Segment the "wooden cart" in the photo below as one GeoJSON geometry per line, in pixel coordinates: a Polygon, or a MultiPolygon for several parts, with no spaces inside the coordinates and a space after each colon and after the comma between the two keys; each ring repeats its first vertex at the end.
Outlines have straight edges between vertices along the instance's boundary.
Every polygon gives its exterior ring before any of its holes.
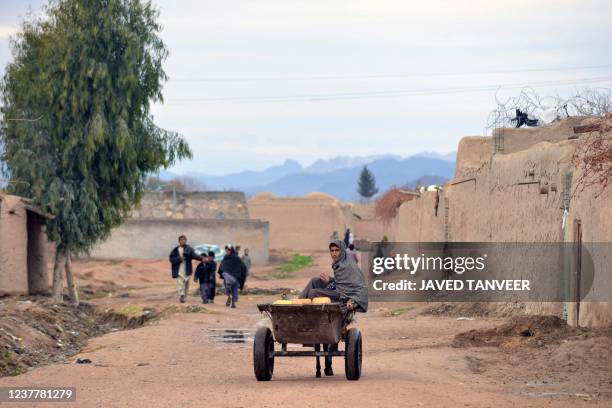
{"type": "Polygon", "coordinates": [[[361,377],[362,347],[361,333],[357,328],[346,328],[351,319],[352,315],[344,316],[339,303],[328,303],[326,304],[308,304],[296,305],[274,304],[259,304],[258,309],[268,315],[272,322],[272,331],[267,327],[259,327],[255,334],[253,355],[255,375],[258,381],[268,381],[272,378],[275,357],[316,357],[317,369],[316,376],[320,378],[320,357],[334,357],[344,356],[346,379],[351,380],[357,380],[361,377]],[[314,347],[314,351],[301,351],[287,350],[287,344],[297,344],[314,347]],[[342,340],[345,344],[345,351],[338,351],[337,345],[342,340]],[[321,352],[321,345],[334,345],[321,352]],[[274,342],[281,344],[281,350],[275,350],[274,342]]]}

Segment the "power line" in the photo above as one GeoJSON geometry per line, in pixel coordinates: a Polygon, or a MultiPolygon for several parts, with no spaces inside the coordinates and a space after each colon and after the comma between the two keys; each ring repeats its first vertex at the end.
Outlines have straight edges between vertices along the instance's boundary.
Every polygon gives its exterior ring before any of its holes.
{"type": "Polygon", "coordinates": [[[200,82],[247,82],[270,81],[299,81],[322,80],[355,79],[383,79],[404,78],[419,77],[462,76],[485,75],[520,73],[551,72],[605,69],[612,68],[612,64],[606,65],[582,66],[547,68],[526,68],[510,70],[484,71],[454,72],[420,73],[388,74],[342,75],[302,76],[272,77],[213,77],[191,78],[184,78],[170,79],[169,82],[183,82],[187,83],[200,82]]]}
{"type": "Polygon", "coordinates": [[[308,102],[314,102],[335,100],[358,99],[389,97],[416,96],[439,95],[488,91],[502,89],[518,89],[528,87],[538,87],[572,85],[612,81],[612,77],[595,77],[589,78],[522,83],[508,84],[476,85],[461,87],[448,87],[421,89],[389,90],[390,91],[373,91],[338,93],[316,94],[275,95],[269,96],[264,95],[256,96],[244,96],[209,98],[187,98],[167,99],[168,104],[193,103],[207,104],[230,103],[236,104],[241,103],[308,102]]]}

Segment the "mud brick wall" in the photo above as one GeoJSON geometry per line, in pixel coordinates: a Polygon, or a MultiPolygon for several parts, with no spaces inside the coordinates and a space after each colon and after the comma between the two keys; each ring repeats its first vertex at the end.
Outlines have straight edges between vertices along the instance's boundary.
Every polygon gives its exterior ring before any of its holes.
{"type": "Polygon", "coordinates": [[[0,295],[27,294],[47,294],[49,290],[47,271],[47,259],[50,259],[47,249],[48,244],[44,226],[45,219],[32,210],[21,197],[2,194],[0,198],[0,295]]]}
{"type": "MultiPolygon", "coordinates": [[[[604,290],[612,294],[612,255],[589,243],[612,242],[612,188],[599,195],[596,187],[577,192],[571,187],[569,213],[566,218],[566,227],[562,228],[564,212],[565,176],[571,172],[573,181],[579,178],[579,172],[572,160],[573,153],[588,135],[573,140],[573,127],[593,122],[593,118],[572,118],[543,128],[495,130],[504,134],[504,150],[493,155],[493,143],[490,137],[466,137],[459,144],[455,178],[445,185],[439,197],[438,216],[434,215],[435,193],[426,192],[419,198],[402,204],[396,217],[390,225],[389,235],[398,241],[423,242],[434,241],[471,242],[571,242],[575,239],[577,222],[581,225],[583,242],[590,251],[598,273],[590,293],[580,306],[579,325],[606,326],[612,322],[612,304],[605,302],[588,302],[589,298],[604,290]]],[[[568,323],[575,322],[575,303],[534,303],[527,304],[527,313],[561,315],[564,307],[568,314],[568,323]]],[[[521,259],[513,259],[517,270],[528,269],[521,259]]],[[[561,268],[551,273],[567,273],[561,268]]]]}
{"type": "Polygon", "coordinates": [[[308,252],[326,250],[331,236],[334,231],[338,232],[339,237],[343,237],[345,226],[351,226],[354,218],[349,208],[333,197],[320,193],[303,197],[289,198],[276,196],[268,193],[257,195],[250,199],[248,203],[250,213],[253,217],[268,221],[270,225],[270,249],[287,249],[308,252]]]}
{"type": "Polygon", "coordinates": [[[11,196],[3,196],[0,202],[0,295],[11,294],[27,294],[28,290],[27,261],[27,216],[25,206],[19,197],[11,196]]]}

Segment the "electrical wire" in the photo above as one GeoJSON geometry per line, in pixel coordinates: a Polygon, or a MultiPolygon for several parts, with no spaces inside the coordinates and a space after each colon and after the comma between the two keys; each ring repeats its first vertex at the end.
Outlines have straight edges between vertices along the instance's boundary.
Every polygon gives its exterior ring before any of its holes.
{"type": "Polygon", "coordinates": [[[488,91],[502,89],[519,89],[527,87],[540,87],[570,85],[607,82],[612,81],[612,77],[595,77],[589,78],[535,82],[526,83],[479,85],[460,87],[449,87],[379,91],[372,91],[335,93],[281,95],[237,96],[233,97],[201,98],[183,98],[167,99],[168,105],[187,103],[209,104],[230,103],[265,103],[288,102],[312,102],[353,99],[361,99],[390,97],[441,95],[488,91]]]}
{"type": "Polygon", "coordinates": [[[169,82],[183,82],[187,83],[200,82],[247,82],[270,81],[308,81],[312,80],[375,79],[386,79],[420,77],[435,77],[446,76],[450,77],[459,76],[488,75],[518,73],[552,72],[606,69],[612,68],[612,64],[606,65],[581,66],[567,67],[545,68],[528,68],[492,71],[448,72],[426,73],[385,74],[345,75],[298,76],[276,77],[213,77],[191,78],[182,78],[170,79],[169,82]]]}

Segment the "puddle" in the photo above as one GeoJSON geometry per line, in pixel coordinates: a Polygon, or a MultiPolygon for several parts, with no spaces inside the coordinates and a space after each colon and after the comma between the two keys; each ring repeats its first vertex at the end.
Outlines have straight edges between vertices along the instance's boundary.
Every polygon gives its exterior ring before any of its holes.
{"type": "Polygon", "coordinates": [[[208,329],[207,335],[215,341],[228,344],[243,344],[249,342],[251,342],[254,336],[254,329],[208,329]]]}

